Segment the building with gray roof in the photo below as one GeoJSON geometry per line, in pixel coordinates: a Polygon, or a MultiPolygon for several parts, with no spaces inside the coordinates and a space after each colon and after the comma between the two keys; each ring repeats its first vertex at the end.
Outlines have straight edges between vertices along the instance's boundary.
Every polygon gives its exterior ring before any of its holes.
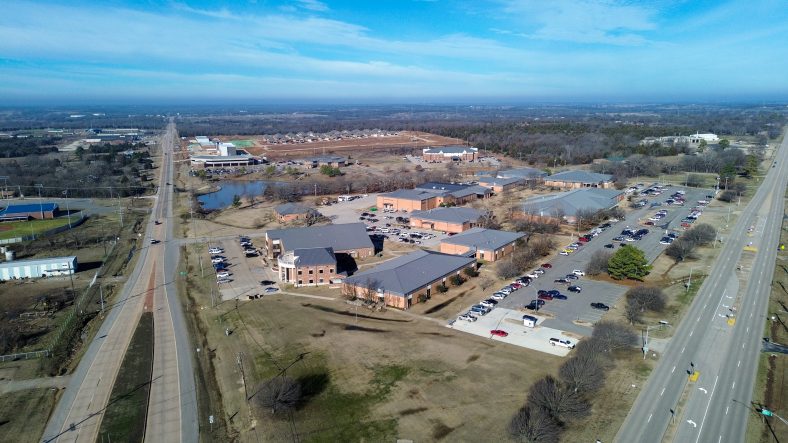
{"type": "Polygon", "coordinates": [[[562,188],[613,188],[613,176],[608,174],[603,174],[582,170],[571,170],[561,172],[545,177],[544,181],[545,185],[562,188]]]}
{"type": "Polygon", "coordinates": [[[285,203],[275,207],[274,210],[279,221],[285,223],[307,218],[311,216],[316,216],[320,215],[318,211],[313,208],[295,203],[285,203]]]}
{"type": "Polygon", "coordinates": [[[428,229],[452,233],[456,233],[463,232],[476,226],[480,223],[482,218],[489,213],[472,208],[460,207],[440,207],[434,209],[412,212],[410,216],[410,225],[415,228],[428,229]]]}
{"type": "Polygon", "coordinates": [[[359,273],[345,279],[343,283],[343,294],[371,300],[383,301],[386,305],[402,309],[407,309],[413,304],[420,302],[420,295],[428,298],[432,296],[436,286],[444,284],[449,277],[460,274],[465,268],[475,268],[476,262],[475,258],[448,254],[425,250],[420,250],[413,253],[387,261],[371,269],[359,273]]]}
{"type": "Polygon", "coordinates": [[[545,171],[538,169],[526,167],[517,168],[498,171],[497,176],[501,178],[515,178],[515,177],[527,180],[540,180],[549,175],[545,171]]]}
{"type": "Polygon", "coordinates": [[[297,287],[304,286],[315,286],[329,284],[339,276],[336,257],[332,248],[317,247],[315,248],[301,248],[286,252],[277,258],[279,281],[292,284],[297,287]]]}
{"type": "Polygon", "coordinates": [[[431,162],[459,161],[473,161],[478,160],[478,148],[458,145],[450,146],[427,148],[423,148],[422,158],[424,161],[431,162]]]}
{"type": "Polygon", "coordinates": [[[520,207],[521,216],[528,218],[553,219],[558,221],[575,222],[577,213],[582,210],[586,210],[596,212],[614,208],[623,197],[625,192],[613,189],[583,188],[542,196],[533,197],[524,201],[520,207]]]}
{"type": "Polygon", "coordinates": [[[492,193],[490,189],[477,185],[450,183],[428,182],[411,189],[400,189],[389,193],[381,194],[377,197],[377,206],[381,208],[407,212],[432,209],[445,204],[461,205],[477,199],[489,197],[492,193]]]}
{"type": "Polygon", "coordinates": [[[344,253],[356,258],[368,257],[374,254],[374,246],[363,223],[351,223],[347,224],[335,224],[297,228],[275,229],[266,232],[266,242],[267,254],[269,258],[275,258],[284,253],[298,249],[325,248],[331,248],[336,253],[344,253]]]}
{"type": "Polygon", "coordinates": [[[475,227],[469,230],[442,240],[440,246],[440,251],[444,253],[472,256],[482,260],[495,261],[511,254],[515,250],[517,241],[525,237],[526,234],[518,232],[512,232],[475,227]]]}
{"type": "Polygon", "coordinates": [[[487,176],[478,178],[479,185],[491,190],[496,193],[500,193],[514,188],[519,184],[524,182],[524,179],[520,177],[514,177],[504,178],[487,176]]]}

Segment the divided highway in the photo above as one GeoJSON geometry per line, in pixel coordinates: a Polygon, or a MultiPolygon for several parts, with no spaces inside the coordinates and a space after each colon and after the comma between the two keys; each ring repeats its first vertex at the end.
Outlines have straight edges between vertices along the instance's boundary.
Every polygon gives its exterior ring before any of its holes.
{"type": "Polygon", "coordinates": [[[47,424],[43,438],[44,442],[94,442],[100,439],[99,427],[121,364],[138,321],[144,309],[153,310],[155,323],[154,363],[146,437],[147,441],[176,442],[198,442],[196,395],[191,356],[192,350],[174,283],[177,274],[178,242],[172,241],[172,189],[164,183],[172,182],[173,168],[172,152],[178,136],[172,121],[161,139],[162,161],[159,190],[152,211],[152,216],[143,238],[136,264],[117,300],[114,308],[110,309],[94,340],[88,347],[47,424]],[[154,275],[153,307],[144,306],[146,292],[154,275]],[[160,244],[152,245],[150,239],[162,240],[160,244]],[[153,224],[155,219],[161,221],[160,225],[153,224]]]}
{"type": "Polygon", "coordinates": [[[753,413],[750,406],[767,306],[783,213],[784,195],[788,178],[788,138],[784,138],[775,156],[776,167],[770,168],[764,181],[727,236],[724,247],[652,374],[637,399],[616,437],[617,442],[661,442],[672,420],[675,420],[674,442],[744,442],[748,414],[753,413]],[[737,270],[743,248],[751,242],[757,249],[753,266],[749,269],[737,270]],[[735,302],[738,307],[735,325],[730,327],[726,318],[735,302]],[[689,370],[698,370],[701,376],[696,383],[688,383],[689,370]],[[679,411],[677,406],[686,388],[688,400],[679,411]],[[741,292],[739,286],[739,279],[746,282],[741,292]]]}

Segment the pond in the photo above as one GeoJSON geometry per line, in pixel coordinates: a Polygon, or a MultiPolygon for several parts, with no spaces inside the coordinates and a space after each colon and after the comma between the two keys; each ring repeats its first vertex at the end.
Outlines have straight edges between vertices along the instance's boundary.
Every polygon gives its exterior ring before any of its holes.
{"type": "Polygon", "coordinates": [[[256,197],[262,195],[267,187],[271,185],[277,185],[279,182],[259,180],[257,181],[221,181],[215,184],[220,188],[218,191],[198,196],[197,199],[204,210],[220,210],[231,206],[235,195],[243,197],[256,197]]]}

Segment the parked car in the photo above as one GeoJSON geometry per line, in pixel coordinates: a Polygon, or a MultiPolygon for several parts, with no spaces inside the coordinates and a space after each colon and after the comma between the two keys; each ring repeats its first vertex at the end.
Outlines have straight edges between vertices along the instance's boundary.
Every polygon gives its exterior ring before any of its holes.
{"type": "Polygon", "coordinates": [[[605,311],[609,311],[609,306],[605,304],[597,302],[595,302],[590,304],[590,306],[594,309],[602,310],[605,311]]]}
{"type": "Polygon", "coordinates": [[[539,295],[538,298],[540,300],[546,300],[548,301],[553,300],[553,296],[548,294],[541,294],[543,295],[539,295]]]}
{"type": "Polygon", "coordinates": [[[209,249],[209,253],[212,254],[220,254],[224,252],[223,249],[216,247],[210,247],[209,249]]]}
{"type": "Polygon", "coordinates": [[[479,304],[482,306],[493,309],[497,304],[497,301],[490,299],[486,299],[488,300],[482,300],[479,304]]]}
{"type": "Polygon", "coordinates": [[[228,271],[224,270],[217,270],[217,275],[216,273],[217,278],[228,278],[230,277],[230,273],[228,271]]]}
{"type": "Polygon", "coordinates": [[[618,242],[624,241],[625,239],[625,237],[623,236],[617,236],[612,239],[612,240],[618,242]]]}
{"type": "Polygon", "coordinates": [[[570,292],[580,293],[582,290],[582,288],[576,285],[572,285],[567,288],[570,292]]]}
{"type": "Polygon", "coordinates": [[[611,244],[605,244],[604,247],[607,248],[611,249],[614,248],[614,244],[610,243],[611,244]]]}
{"type": "Polygon", "coordinates": [[[574,270],[573,269],[572,274],[573,274],[577,276],[585,276],[585,272],[581,270],[576,270],[578,269],[574,270]]]}
{"type": "Polygon", "coordinates": [[[266,286],[272,285],[276,283],[275,281],[269,280],[263,280],[262,282],[261,280],[261,285],[266,286]]]}
{"type": "Polygon", "coordinates": [[[531,310],[536,310],[543,306],[546,302],[542,300],[532,300],[529,304],[525,305],[525,308],[531,310]]]}
{"type": "Polygon", "coordinates": [[[572,349],[576,346],[569,340],[565,339],[554,338],[550,338],[549,343],[553,346],[558,346],[565,347],[571,349],[572,349]]]}
{"type": "Polygon", "coordinates": [[[159,244],[160,242],[159,240],[155,239],[151,239],[150,242],[152,244],[159,244]]]}
{"type": "Polygon", "coordinates": [[[552,265],[549,263],[544,263],[540,266],[543,268],[548,269],[552,268],[552,265]]]}
{"type": "Polygon", "coordinates": [[[560,294],[553,295],[553,298],[559,300],[567,300],[568,298],[566,295],[562,294],[558,293],[560,294]]]}
{"type": "Polygon", "coordinates": [[[460,315],[457,320],[461,320],[471,322],[475,322],[477,319],[478,318],[474,316],[469,313],[467,313],[460,315]]]}
{"type": "Polygon", "coordinates": [[[568,280],[577,280],[580,278],[577,275],[573,274],[568,274],[564,277],[568,280]]]}
{"type": "Polygon", "coordinates": [[[567,251],[563,250],[559,252],[559,255],[566,256],[570,255],[569,254],[567,251]]]}
{"type": "Polygon", "coordinates": [[[553,289],[554,290],[548,290],[546,293],[547,295],[554,296],[561,293],[557,290],[553,289]]]}
{"type": "Polygon", "coordinates": [[[526,277],[533,279],[535,279],[539,278],[539,274],[533,273],[533,272],[531,273],[526,275],[526,277]]]}
{"type": "Polygon", "coordinates": [[[520,289],[523,285],[521,283],[517,282],[514,282],[509,285],[510,287],[511,285],[512,289],[516,290],[520,289]]]}
{"type": "Polygon", "coordinates": [[[491,309],[481,305],[475,305],[471,307],[470,312],[475,313],[477,313],[481,315],[485,315],[491,311],[491,309]]]}
{"type": "Polygon", "coordinates": [[[546,290],[538,290],[537,293],[537,295],[543,295],[548,293],[548,291],[546,290]]]}
{"type": "Polygon", "coordinates": [[[565,278],[554,279],[554,283],[558,283],[565,284],[569,283],[569,280],[565,278]]]}
{"type": "Polygon", "coordinates": [[[266,293],[270,293],[277,292],[278,290],[278,288],[274,287],[268,287],[264,289],[265,294],[266,293]]]}
{"type": "Polygon", "coordinates": [[[506,294],[499,292],[495,292],[497,293],[492,294],[490,298],[498,301],[502,300],[506,298],[506,294]]]}
{"type": "Polygon", "coordinates": [[[220,257],[215,257],[211,258],[211,263],[214,264],[222,263],[224,262],[224,258],[220,257]]]}
{"type": "Polygon", "coordinates": [[[502,288],[497,292],[501,292],[507,295],[510,295],[512,291],[510,288],[506,287],[502,288]]]}
{"type": "Polygon", "coordinates": [[[537,269],[532,272],[539,275],[543,275],[545,272],[545,271],[541,269],[537,269]]]}
{"type": "Polygon", "coordinates": [[[504,337],[508,336],[508,332],[499,329],[495,329],[490,331],[490,334],[494,336],[504,337]]]}

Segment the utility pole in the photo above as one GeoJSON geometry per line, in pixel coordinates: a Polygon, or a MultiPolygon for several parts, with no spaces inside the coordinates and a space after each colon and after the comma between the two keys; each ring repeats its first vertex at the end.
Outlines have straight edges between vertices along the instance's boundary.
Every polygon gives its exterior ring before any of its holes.
{"type": "Polygon", "coordinates": [[[35,184],[35,187],[38,188],[39,201],[40,205],[40,212],[41,220],[45,219],[44,218],[43,209],[43,205],[41,193],[41,189],[43,188],[43,184],[35,184]]]}
{"type": "Polygon", "coordinates": [[[689,277],[687,282],[686,291],[684,292],[688,292],[690,288],[691,284],[692,273],[694,268],[691,267],[689,277]]]}
{"type": "Polygon", "coordinates": [[[68,198],[68,191],[67,189],[62,192],[65,197],[67,210],[68,220],[68,224],[70,230],[72,228],[70,216],[70,212],[68,198]]]}
{"type": "Polygon", "coordinates": [[[100,295],[101,312],[103,315],[104,309],[104,305],[103,288],[101,284],[102,283],[99,283],[100,295]]]}

